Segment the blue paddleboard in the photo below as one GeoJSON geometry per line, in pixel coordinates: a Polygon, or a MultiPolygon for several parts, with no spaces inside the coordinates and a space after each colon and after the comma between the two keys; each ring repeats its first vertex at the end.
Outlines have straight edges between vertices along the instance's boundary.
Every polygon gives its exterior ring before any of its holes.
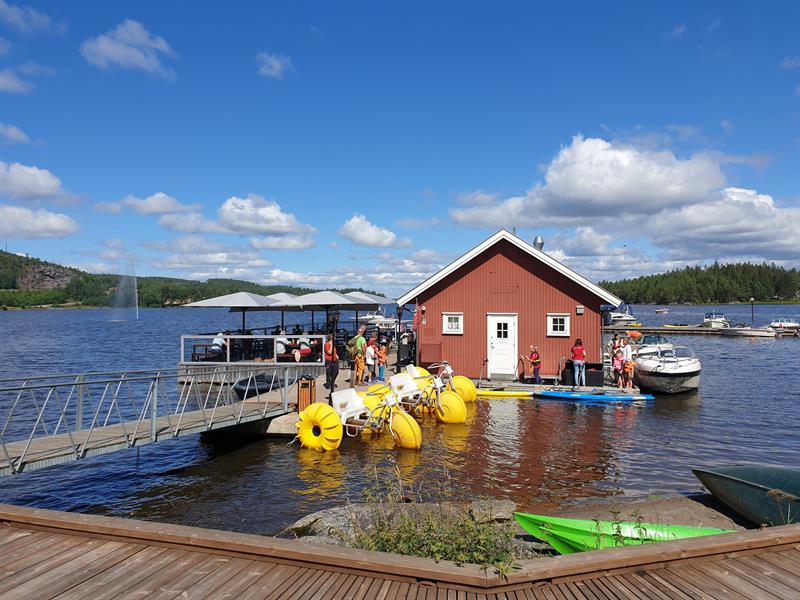
{"type": "Polygon", "coordinates": [[[578,401],[604,401],[608,402],[654,400],[654,396],[647,394],[618,394],[600,391],[594,392],[566,391],[557,391],[543,390],[534,392],[534,396],[554,399],[578,401]]]}

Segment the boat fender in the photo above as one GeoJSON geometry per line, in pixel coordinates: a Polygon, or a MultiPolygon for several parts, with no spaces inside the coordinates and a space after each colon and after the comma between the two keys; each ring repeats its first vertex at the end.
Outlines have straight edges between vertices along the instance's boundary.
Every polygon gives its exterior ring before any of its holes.
{"type": "Polygon", "coordinates": [[[299,414],[299,419],[296,425],[301,446],[321,452],[335,450],[340,446],[343,436],[343,427],[339,416],[334,409],[325,403],[316,402],[311,404],[299,414]]]}

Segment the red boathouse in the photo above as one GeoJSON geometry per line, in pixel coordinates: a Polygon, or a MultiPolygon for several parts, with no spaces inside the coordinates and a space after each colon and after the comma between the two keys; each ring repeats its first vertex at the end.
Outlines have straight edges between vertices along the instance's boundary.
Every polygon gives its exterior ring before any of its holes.
{"type": "Polygon", "coordinates": [[[424,365],[447,359],[457,373],[476,378],[480,375],[510,378],[520,371],[520,354],[527,355],[529,345],[537,344],[542,357],[542,374],[555,374],[568,358],[575,339],[581,337],[588,352],[588,362],[602,362],[602,333],[601,304],[618,306],[622,300],[588,280],[514,234],[501,230],[398,299],[400,306],[413,302],[419,311],[417,333],[417,364],[424,365]]]}

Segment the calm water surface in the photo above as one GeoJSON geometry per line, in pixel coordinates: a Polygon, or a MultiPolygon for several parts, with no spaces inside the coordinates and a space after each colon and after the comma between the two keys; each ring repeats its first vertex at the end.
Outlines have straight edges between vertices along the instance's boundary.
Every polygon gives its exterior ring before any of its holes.
{"type": "MultiPolygon", "coordinates": [[[[704,363],[699,393],[663,397],[644,405],[605,406],[513,399],[483,401],[471,406],[466,425],[423,424],[422,451],[396,450],[385,437],[347,440],[338,453],[321,454],[303,450],[282,440],[261,440],[249,443],[208,442],[194,436],[1,479],[0,502],[220,528],[256,533],[274,533],[306,513],[360,497],[364,488],[371,485],[377,471],[397,470],[405,481],[432,490],[446,468],[456,488],[465,494],[511,498],[522,508],[544,509],[598,497],[641,496],[700,490],[690,471],[691,466],[736,462],[754,462],[797,466],[800,462],[800,377],[797,370],[800,338],[744,339],[675,335],[671,341],[692,347],[704,363]]],[[[102,310],[0,312],[0,376],[173,366],[177,360],[179,334],[238,327],[239,316],[215,309],[146,309],[138,322],[123,319],[128,315],[102,310]]],[[[670,315],[654,315],[654,307],[632,307],[643,323],[699,323],[707,307],[673,307],[670,315]]],[[[756,306],[756,324],[765,324],[775,316],[800,316],[800,306],[756,306]]],[[[734,321],[750,321],[750,305],[716,307],[734,321]]],[[[263,313],[247,320],[251,326],[272,325],[276,316],[263,313]]]]}

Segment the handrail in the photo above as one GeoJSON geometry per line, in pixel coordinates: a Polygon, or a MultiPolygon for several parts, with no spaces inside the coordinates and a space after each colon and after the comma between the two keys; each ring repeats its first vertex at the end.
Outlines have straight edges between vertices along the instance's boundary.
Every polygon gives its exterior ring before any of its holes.
{"type": "Polygon", "coordinates": [[[290,396],[300,375],[306,372],[321,374],[324,363],[231,363],[226,365],[194,366],[147,371],[104,372],[94,378],[89,374],[72,374],[70,381],[63,381],[66,375],[55,376],[55,381],[45,382],[43,376],[16,379],[20,385],[0,387],[0,475],[69,460],[78,460],[92,454],[183,435],[186,427],[192,432],[224,427],[288,412],[290,396]],[[256,378],[264,375],[269,385],[261,384],[256,378]],[[234,395],[234,386],[240,383],[244,389],[234,395]],[[40,441],[58,437],[58,443],[40,441]]]}

